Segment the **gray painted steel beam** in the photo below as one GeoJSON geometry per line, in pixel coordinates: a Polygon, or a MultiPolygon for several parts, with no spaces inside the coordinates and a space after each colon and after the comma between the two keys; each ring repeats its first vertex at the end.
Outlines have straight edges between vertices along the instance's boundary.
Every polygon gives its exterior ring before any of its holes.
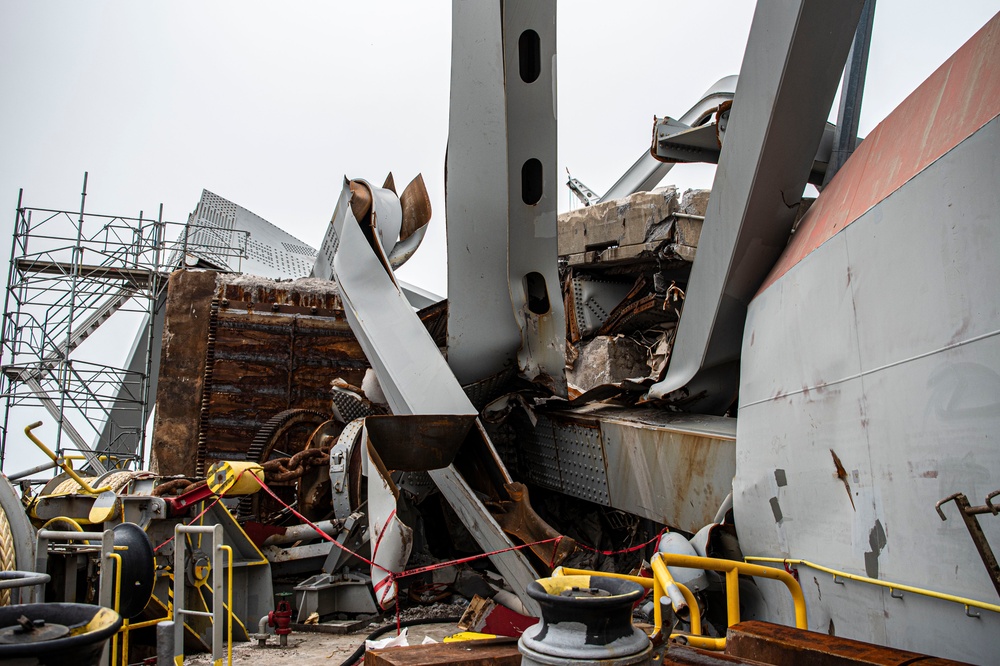
{"type": "Polygon", "coordinates": [[[837,121],[830,158],[823,181],[825,187],[854,151],[858,142],[857,138],[875,11],[875,0],[866,0],[855,34],[847,65],[845,67],[837,121]]]}
{"type": "Polygon", "coordinates": [[[685,386],[700,373],[708,375],[712,369],[732,367],[718,383],[719,394],[709,397],[710,409],[724,410],[732,398],[726,387],[735,384],[747,306],[785,246],[822,134],[864,0],[849,0],[833,3],[822,0],[761,0],[755,12],[732,111],[708,207],[697,258],[693,265],[670,367],[665,378],[650,388],[648,398],[660,398],[685,386]]]}
{"type": "Polygon", "coordinates": [[[468,384],[497,373],[513,363],[522,337],[513,315],[508,277],[508,195],[507,110],[505,98],[501,8],[500,0],[470,0],[453,3],[452,34],[452,66],[448,148],[446,164],[446,220],[447,224],[449,317],[448,324],[448,362],[460,382],[468,384]]]}
{"type": "Polygon", "coordinates": [[[539,376],[557,393],[565,394],[565,323],[557,265],[557,174],[555,76],[556,19],[554,0],[531,2],[523,0],[479,0],[454,3],[451,96],[446,176],[449,283],[448,362],[463,385],[498,374],[516,362],[523,375],[531,380],[539,376]]]}
{"type": "Polygon", "coordinates": [[[518,362],[523,374],[530,379],[540,375],[546,378],[545,382],[559,394],[565,395],[565,315],[557,265],[557,200],[559,189],[557,170],[556,66],[556,0],[506,0],[503,4],[503,26],[507,127],[508,187],[508,269],[510,293],[517,324],[521,329],[518,362]]]}
{"type": "MultiPolygon", "coordinates": [[[[647,148],[640,157],[604,195],[599,198],[598,203],[628,196],[637,192],[651,190],[664,178],[674,165],[656,160],[647,148]]],[[[679,122],[692,126],[697,124],[720,105],[724,101],[732,100],[735,94],[738,76],[732,75],[721,79],[711,86],[703,95],[701,99],[680,118],[679,122]]]]}
{"type": "MultiPolygon", "coordinates": [[[[383,392],[394,414],[441,414],[476,415],[477,411],[468,398],[429,334],[378,256],[385,254],[377,240],[374,247],[370,244],[348,205],[337,205],[338,215],[333,224],[336,252],[333,264],[349,324],[378,378],[383,392]]],[[[450,466],[427,472],[469,531],[486,552],[510,549],[513,544],[454,467],[450,466]]],[[[537,603],[525,594],[526,586],[536,578],[536,574],[522,552],[509,550],[489,557],[529,610],[538,613],[537,603]]],[[[346,180],[340,201],[349,201],[352,194],[346,180]]],[[[374,199],[376,207],[382,200],[376,195],[374,199]]]]}

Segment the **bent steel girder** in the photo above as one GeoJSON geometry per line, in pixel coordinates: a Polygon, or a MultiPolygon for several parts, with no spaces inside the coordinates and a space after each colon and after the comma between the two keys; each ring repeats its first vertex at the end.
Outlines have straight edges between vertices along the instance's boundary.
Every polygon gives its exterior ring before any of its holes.
{"type": "Polygon", "coordinates": [[[540,381],[557,393],[565,394],[565,323],[557,267],[557,207],[555,83],[555,1],[531,2],[520,0],[477,0],[453,3],[452,74],[446,179],[449,288],[448,362],[463,385],[499,374],[516,362],[524,377],[540,381]]]}
{"type": "Polygon", "coordinates": [[[713,380],[704,409],[725,412],[735,396],[739,357],[748,303],[783,250],[789,236],[861,12],[863,0],[833,3],[818,0],[761,0],[756,9],[716,175],[696,259],[693,265],[670,367],[664,379],[650,387],[647,398],[660,398],[689,384],[696,375],[729,365],[731,381],[713,380]]]}
{"type": "MultiPolygon", "coordinates": [[[[393,269],[399,268],[416,252],[425,237],[431,215],[431,204],[422,175],[418,174],[406,187],[400,197],[402,220],[398,230],[399,242],[394,241],[391,255],[387,258],[393,269]]],[[[327,230],[310,276],[333,281],[333,260],[336,249],[335,244],[335,236],[331,224],[327,230]]],[[[398,284],[413,307],[419,309],[444,300],[441,296],[434,294],[419,287],[397,280],[398,284]]],[[[391,184],[391,175],[386,184],[391,184]]],[[[334,218],[338,217],[335,211],[334,218]]]]}
{"type": "MultiPolygon", "coordinates": [[[[477,413],[431,337],[393,280],[377,228],[378,219],[395,219],[392,208],[400,206],[397,200],[385,195],[388,191],[354,182],[354,188],[367,187],[371,192],[372,210],[365,220],[375,219],[374,227],[365,230],[355,217],[351,206],[352,182],[345,180],[333,225],[335,254],[333,264],[349,324],[378,378],[383,392],[394,415],[421,414],[466,415],[474,419],[477,413]]],[[[427,471],[465,526],[486,552],[507,551],[489,556],[492,562],[517,592],[529,611],[538,612],[537,604],[523,591],[537,576],[522,552],[509,550],[513,545],[500,526],[453,464],[427,471]]],[[[495,463],[490,469],[507,483],[512,482],[490,443],[485,441],[495,463]]]]}
{"type": "MultiPolygon", "coordinates": [[[[649,150],[645,150],[640,157],[596,203],[600,203],[628,196],[635,193],[652,189],[661,181],[672,168],[673,164],[661,162],[654,158],[649,150]]],[[[720,104],[732,100],[735,94],[738,77],[734,74],[721,79],[707,89],[699,101],[680,117],[679,122],[689,126],[698,126],[716,110],[720,104]]]]}

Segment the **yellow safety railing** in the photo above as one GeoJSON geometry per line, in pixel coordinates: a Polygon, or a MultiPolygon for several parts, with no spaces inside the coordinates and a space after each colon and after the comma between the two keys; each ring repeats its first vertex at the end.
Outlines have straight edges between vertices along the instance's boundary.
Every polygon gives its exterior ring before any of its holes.
{"type": "Polygon", "coordinates": [[[53,529],[56,525],[65,525],[69,527],[69,531],[83,532],[84,531],[81,525],[75,520],[67,516],[56,516],[45,522],[40,529],[41,530],[53,529]]]}
{"type": "Polygon", "coordinates": [[[78,483],[85,493],[94,495],[111,490],[111,486],[104,486],[96,489],[90,486],[88,482],[78,475],[68,463],[63,459],[58,456],[36,437],[33,435],[32,430],[41,426],[44,422],[38,421],[29,425],[24,428],[25,435],[44,453],[58,466],[74,480],[78,483]]]}
{"type": "Polygon", "coordinates": [[[233,661],[232,656],[233,630],[233,547],[226,545],[222,545],[218,547],[227,553],[228,563],[227,580],[228,584],[227,588],[227,619],[228,623],[227,632],[227,660],[228,666],[232,666],[233,661]]]}
{"type": "Polygon", "coordinates": [[[994,612],[1000,613],[1000,605],[992,604],[958,596],[912,586],[868,577],[837,570],[802,559],[797,559],[766,557],[745,557],[749,561],[754,561],[804,566],[833,575],[835,582],[837,577],[888,588],[894,597],[896,592],[907,592],[964,605],[967,614],[971,614],[971,608],[977,608],[994,612]]]}
{"type": "Polygon", "coordinates": [[[691,634],[671,633],[670,638],[683,638],[688,644],[702,649],[725,650],[726,639],[701,636],[700,609],[695,598],[688,588],[674,580],[669,571],[669,566],[717,571],[726,575],[727,612],[727,626],[732,626],[740,622],[739,597],[739,576],[744,575],[779,580],[788,588],[793,600],[796,627],[802,629],[808,628],[805,599],[798,581],[784,570],[733,560],[667,553],[658,553],[653,556],[651,563],[654,575],[652,579],[640,577],[559,567],[553,572],[553,576],[566,575],[592,575],[619,578],[630,580],[654,591],[654,638],[662,633],[662,612],[659,601],[666,594],[676,609],[678,605],[675,595],[671,595],[671,588],[678,590],[687,604],[690,616],[691,634]]]}
{"type": "Polygon", "coordinates": [[[131,458],[121,458],[112,454],[101,454],[89,457],[84,455],[77,454],[73,455],[64,455],[63,458],[71,468],[74,460],[87,461],[92,458],[96,458],[103,464],[110,464],[110,469],[121,469],[121,465],[125,463],[130,462],[131,458]]]}
{"type": "MultiPolygon", "coordinates": [[[[662,561],[664,565],[709,570],[725,573],[726,577],[727,609],[727,626],[732,626],[740,621],[739,600],[739,574],[778,580],[785,584],[791,594],[794,606],[796,628],[804,629],[808,627],[805,599],[798,581],[791,575],[783,570],[734,560],[667,553],[659,553],[652,559],[662,561]]],[[[721,650],[725,648],[726,639],[692,635],[686,637],[689,644],[706,649],[721,650]]]]}
{"type": "MultiPolygon", "coordinates": [[[[117,552],[108,553],[107,557],[115,561],[115,585],[113,599],[113,609],[116,613],[120,610],[121,590],[122,557],[117,552]]],[[[114,665],[117,661],[117,636],[112,636],[112,651],[110,663],[114,665]]],[[[127,639],[123,638],[123,659],[127,652],[127,639]]],[[[123,619],[123,628],[118,631],[125,631],[127,637],[127,629],[124,629],[128,621],[123,619]]],[[[127,550],[126,546],[115,546],[116,550],[120,549],[127,550]]]]}

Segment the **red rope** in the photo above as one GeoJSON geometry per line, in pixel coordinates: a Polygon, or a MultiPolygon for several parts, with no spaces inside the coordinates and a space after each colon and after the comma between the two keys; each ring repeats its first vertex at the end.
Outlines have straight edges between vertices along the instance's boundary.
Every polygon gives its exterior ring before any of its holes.
{"type": "Polygon", "coordinates": [[[643,543],[627,548],[619,550],[602,550],[590,547],[581,543],[577,542],[578,546],[586,550],[608,556],[610,556],[638,551],[647,547],[660,539],[668,530],[665,526],[658,534],[651,539],[643,543]]]}
{"type": "Polygon", "coordinates": [[[258,480],[261,488],[284,508],[291,512],[302,521],[314,529],[320,537],[332,543],[343,551],[378,569],[391,575],[393,572],[358,554],[348,548],[331,536],[322,530],[291,506],[287,504],[270,489],[262,480],[258,480]]]}
{"type": "MultiPolygon", "coordinates": [[[[273,499],[303,522],[313,528],[320,537],[333,544],[346,553],[387,574],[386,578],[373,588],[376,593],[387,585],[397,586],[395,600],[397,635],[401,630],[401,616],[397,581],[402,578],[468,563],[492,556],[550,543],[554,543],[552,559],[548,567],[553,568],[555,564],[554,560],[562,535],[544,540],[518,545],[448,561],[428,565],[398,572],[394,572],[351,550],[342,544],[284,501],[262,480],[258,479],[259,486],[273,499]]],[[[609,551],[596,549],[576,541],[578,546],[586,550],[604,555],[613,555],[638,551],[657,541],[668,529],[664,528],[655,537],[641,544],[624,549],[609,551]]],[[[216,499],[186,524],[190,525],[202,517],[224,497],[225,491],[218,495],[216,499]]],[[[175,538],[171,537],[153,549],[157,551],[175,538]]],[[[373,558],[379,545],[377,541],[373,550],[373,558]]],[[[242,474],[247,470],[242,470],[237,478],[237,483],[242,474]]]]}
{"type": "MultiPolygon", "coordinates": [[[[210,504],[204,508],[201,512],[184,525],[188,526],[191,525],[202,517],[213,507],[222,500],[222,496],[226,493],[222,493],[210,504]]],[[[172,536],[153,549],[155,552],[172,541],[176,537],[172,536]]]]}

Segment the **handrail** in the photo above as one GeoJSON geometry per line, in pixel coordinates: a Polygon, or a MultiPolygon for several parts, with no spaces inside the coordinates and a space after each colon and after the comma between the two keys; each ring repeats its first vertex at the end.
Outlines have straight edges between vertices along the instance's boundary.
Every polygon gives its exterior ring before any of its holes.
{"type": "Polygon", "coordinates": [[[229,662],[231,666],[232,625],[233,615],[232,601],[233,553],[232,548],[223,544],[223,527],[220,523],[210,526],[177,524],[174,529],[173,603],[172,618],[174,622],[174,661],[177,666],[182,666],[184,654],[184,615],[207,617],[212,618],[212,657],[214,666],[221,666],[223,660],[222,653],[223,631],[222,618],[228,611],[229,635],[229,662]],[[184,604],[186,534],[208,535],[210,539],[211,564],[212,608],[210,612],[186,609],[184,604]],[[229,599],[230,604],[227,610],[223,601],[224,585],[222,578],[223,569],[220,555],[223,550],[228,552],[230,566],[228,567],[229,599]]]}
{"type": "Polygon", "coordinates": [[[666,553],[658,553],[654,558],[659,557],[669,566],[675,566],[699,569],[705,569],[727,573],[727,601],[729,626],[739,622],[738,578],[739,574],[778,580],[785,584],[791,594],[794,605],[796,628],[808,629],[805,599],[798,581],[788,573],[782,570],[735,560],[666,553]]]}
{"type": "Polygon", "coordinates": [[[66,516],[56,516],[45,522],[40,529],[47,530],[58,524],[65,524],[69,526],[70,530],[64,530],[67,531],[83,532],[84,531],[81,525],[77,521],[70,517],[66,516]]]}
{"type": "Polygon", "coordinates": [[[805,599],[798,581],[791,575],[783,570],[742,561],[658,552],[650,561],[654,574],[652,579],[629,575],[590,571],[560,567],[553,571],[553,576],[568,575],[596,575],[630,580],[654,591],[654,637],[662,631],[662,613],[659,600],[672,584],[682,593],[689,607],[691,627],[691,634],[670,634],[670,639],[681,638],[694,647],[718,651],[725,649],[727,639],[701,636],[700,610],[695,598],[687,587],[674,581],[668,567],[673,566],[696,569],[704,569],[726,573],[727,613],[727,626],[732,626],[740,622],[739,597],[739,575],[746,575],[778,580],[785,584],[793,599],[796,628],[808,629],[805,599]]]}
{"type": "Polygon", "coordinates": [[[111,487],[106,485],[96,489],[90,486],[88,482],[81,477],[67,464],[62,460],[42,442],[32,434],[32,430],[41,426],[44,422],[38,421],[29,425],[24,428],[25,435],[44,453],[58,466],[74,480],[78,483],[86,494],[95,495],[111,490],[111,487]]]}
{"type": "Polygon", "coordinates": [[[958,596],[903,584],[876,579],[837,570],[802,559],[765,557],[746,557],[746,561],[755,561],[786,564],[800,565],[831,574],[835,579],[839,577],[882,587],[888,588],[892,591],[908,592],[955,603],[965,606],[967,615],[971,606],[973,607],[1000,613],[1000,605],[992,604],[958,596]]]}
{"type": "MultiPolygon", "coordinates": [[[[120,554],[113,552],[107,553],[107,558],[115,560],[115,584],[113,598],[113,605],[112,609],[117,613],[119,611],[121,599],[121,588],[122,558],[120,554]]],[[[117,636],[112,636],[111,642],[112,646],[110,664],[115,665],[117,660],[117,649],[118,645],[117,636]]],[[[127,653],[127,628],[123,636],[122,642],[123,658],[127,653]]],[[[127,624],[127,619],[123,619],[123,624],[127,624]]],[[[123,631],[120,628],[119,632],[123,631]]]]}
{"type": "Polygon", "coordinates": [[[38,573],[30,571],[6,570],[0,572],[0,589],[7,589],[49,584],[51,577],[48,573],[38,573]]]}
{"type": "Polygon", "coordinates": [[[228,559],[228,569],[227,576],[228,580],[227,595],[227,619],[228,623],[227,634],[227,662],[228,666],[232,666],[233,620],[233,548],[227,545],[221,545],[217,547],[221,550],[226,551],[228,559]]]}

